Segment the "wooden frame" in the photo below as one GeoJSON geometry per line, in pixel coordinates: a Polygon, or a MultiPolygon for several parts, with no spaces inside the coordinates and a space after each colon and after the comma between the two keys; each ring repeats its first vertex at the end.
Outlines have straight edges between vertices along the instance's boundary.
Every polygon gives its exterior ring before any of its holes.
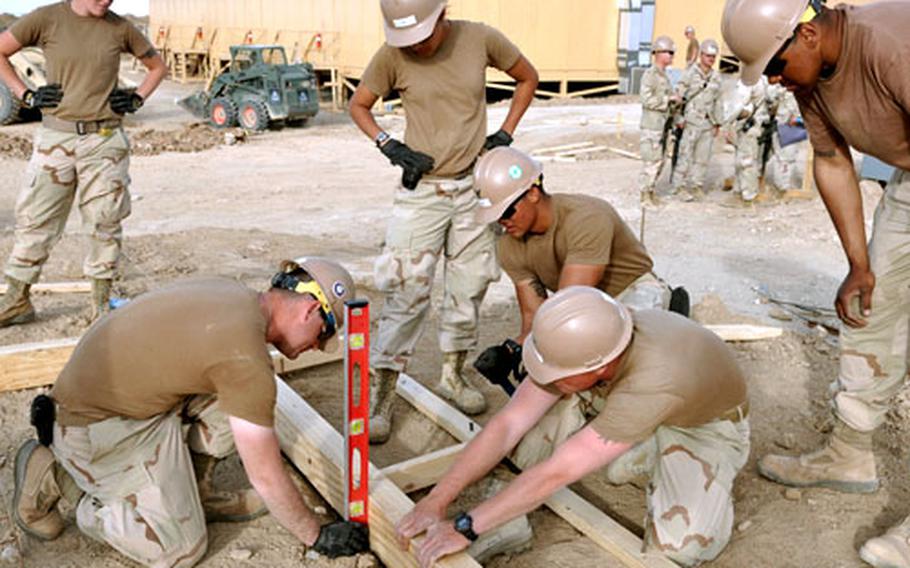
{"type": "MultiPolygon", "coordinates": [[[[78,338],[67,338],[42,342],[22,344],[0,347],[0,392],[45,386],[53,384],[71,355],[78,342],[78,338]]],[[[270,354],[275,372],[281,374],[304,368],[342,360],[343,353],[324,353],[320,351],[311,351],[303,353],[296,360],[289,360],[272,347],[270,354]]]]}
{"type": "MultiPolygon", "coordinates": [[[[676,568],[676,564],[660,554],[642,552],[642,541],[614,520],[568,488],[564,488],[553,495],[545,503],[550,509],[630,568],[676,568]]],[[[395,391],[418,410],[461,442],[467,442],[479,433],[481,426],[450,405],[411,377],[401,372],[395,391]]]]}
{"type": "MultiPolygon", "coordinates": [[[[282,450],[307,479],[336,511],[341,512],[344,507],[342,470],[344,457],[344,445],[342,436],[329,423],[282,380],[277,378],[276,429],[282,450]]],[[[417,561],[412,552],[403,550],[398,546],[395,525],[415,505],[398,487],[377,468],[370,464],[370,547],[387,566],[398,568],[417,568],[417,561]]],[[[464,552],[446,557],[438,562],[438,566],[449,568],[480,568],[479,564],[464,552]]],[[[412,549],[421,539],[412,540],[412,549]]]]}

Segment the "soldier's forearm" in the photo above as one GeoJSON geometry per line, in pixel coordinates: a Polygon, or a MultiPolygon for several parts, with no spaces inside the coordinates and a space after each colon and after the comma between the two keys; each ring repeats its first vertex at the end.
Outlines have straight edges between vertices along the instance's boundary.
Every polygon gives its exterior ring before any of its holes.
{"type": "Polygon", "coordinates": [[[7,85],[7,86],[17,98],[21,99],[27,88],[27,87],[19,78],[9,61],[8,57],[4,55],[0,55],[0,81],[7,85]]]}
{"type": "Polygon", "coordinates": [[[153,54],[140,60],[146,68],[148,72],[136,91],[145,101],[151,96],[161,83],[167,74],[167,67],[163,59],[156,53],[153,54]]]}

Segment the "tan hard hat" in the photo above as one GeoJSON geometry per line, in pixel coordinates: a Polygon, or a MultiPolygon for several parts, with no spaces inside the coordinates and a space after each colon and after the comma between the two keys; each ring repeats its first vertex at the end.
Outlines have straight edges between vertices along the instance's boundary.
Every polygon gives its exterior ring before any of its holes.
{"type": "Polygon", "coordinates": [[[711,39],[705,39],[701,44],[700,48],[700,52],[707,55],[717,55],[719,52],[719,45],[715,40],[711,39]]]}
{"type": "Polygon", "coordinates": [[[280,274],[293,275],[302,271],[309,275],[318,286],[318,290],[302,288],[295,290],[313,294],[321,304],[324,310],[327,305],[334,317],[336,333],[328,340],[323,348],[324,351],[336,351],[339,342],[339,338],[342,334],[344,325],[345,302],[355,299],[356,289],[352,275],[340,264],[324,257],[310,256],[284,261],[280,264],[280,274]]]}
{"type": "Polygon", "coordinates": [[[666,36],[660,36],[656,38],[653,44],[651,52],[654,53],[661,51],[671,51],[675,52],[675,45],[673,41],[670,37],[666,36]]]}
{"type": "Polygon", "coordinates": [[[477,160],[474,170],[474,182],[480,197],[475,215],[480,223],[492,223],[498,220],[508,207],[538,180],[543,170],[542,165],[525,153],[512,147],[500,146],[487,152],[477,160]]]}
{"type": "Polygon", "coordinates": [[[446,0],[381,0],[381,9],[384,21],[384,28],[387,44],[393,47],[405,47],[417,44],[426,39],[432,34],[436,23],[446,4],[446,0]]]}
{"type": "Polygon", "coordinates": [[[742,63],[741,80],[748,86],[754,85],[759,79],[768,63],[781,46],[790,38],[807,8],[808,0],[727,0],[722,19],[722,33],[725,42],[742,63]]]}
{"type": "Polygon", "coordinates": [[[695,30],[693,26],[692,25],[688,25],[685,29],[685,33],[695,33],[695,30]]]}
{"type": "Polygon", "coordinates": [[[601,290],[585,286],[570,286],[559,291],[543,303],[535,315],[530,333],[523,344],[522,358],[529,375],[537,384],[546,385],[560,379],[595,370],[609,363],[621,354],[629,344],[633,329],[632,316],[626,307],[601,290]]]}

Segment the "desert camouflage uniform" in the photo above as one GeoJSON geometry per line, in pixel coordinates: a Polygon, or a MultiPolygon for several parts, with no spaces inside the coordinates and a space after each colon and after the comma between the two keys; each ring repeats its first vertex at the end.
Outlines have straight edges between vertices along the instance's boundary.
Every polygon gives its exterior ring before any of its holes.
{"type": "Polygon", "coordinates": [[[699,64],[693,64],[685,71],[676,86],[676,92],[686,104],[684,114],[685,125],[680,146],[678,162],[674,174],[674,190],[687,189],[703,189],[706,173],[713,149],[714,131],[723,121],[723,108],[721,96],[721,82],[719,73],[712,68],[705,74],[699,64]]]}
{"type": "Polygon", "coordinates": [[[479,223],[475,218],[476,196],[471,175],[456,179],[424,177],[413,192],[400,186],[394,201],[383,252],[374,263],[376,288],[386,294],[377,334],[371,350],[371,367],[403,371],[414,351],[429,309],[436,266],[444,258],[445,286],[439,324],[439,341],[442,352],[455,352],[473,349],[476,344],[478,313],[488,285],[499,278],[500,272],[495,253],[494,235],[489,225],[479,223]]]}
{"type": "Polygon", "coordinates": [[[840,368],[834,401],[835,412],[841,420],[855,430],[869,432],[883,423],[890,401],[903,385],[908,374],[908,349],[910,321],[910,194],[910,172],[898,169],[894,173],[876,210],[869,248],[870,267],[876,278],[872,298],[872,311],[864,328],[842,327],[840,368]]]}
{"type": "Polygon", "coordinates": [[[736,137],[735,168],[735,179],[733,191],[740,194],[744,201],[751,202],[759,194],[759,181],[761,166],[761,160],[759,142],[763,123],[769,118],[764,102],[766,85],[764,78],[749,89],[749,96],[742,110],[748,114],[746,118],[737,120],[735,124],[736,137]]]}
{"type": "Polygon", "coordinates": [[[671,288],[667,283],[657,277],[652,273],[648,272],[631,283],[615,298],[631,310],[661,309],[665,310],[669,309],[671,294],[671,288]]]}
{"type": "Polygon", "coordinates": [[[36,131],[33,155],[26,171],[25,186],[16,203],[16,223],[15,242],[6,267],[6,275],[22,282],[37,283],[43,265],[62,233],[74,200],[78,207],[84,224],[90,232],[91,245],[83,266],[84,275],[96,279],[112,279],[120,255],[122,236],[121,221],[130,214],[129,175],[129,141],[121,127],[100,133],[81,135],[41,127],[36,131]]]}
{"type": "Polygon", "coordinates": [[[652,64],[642,76],[640,98],[642,106],[642,115],[640,123],[640,153],[642,161],[642,168],[639,179],[639,186],[642,193],[654,192],[663,167],[666,148],[661,145],[664,126],[670,114],[670,98],[673,93],[671,84],[664,70],[652,64]]]}
{"type": "MultiPolygon", "coordinates": [[[[794,178],[796,171],[796,163],[800,144],[792,144],[781,148],[779,135],[775,135],[773,139],[774,146],[772,155],[766,167],[766,181],[779,190],[784,191],[794,188],[794,178]]],[[[769,111],[774,113],[778,125],[788,124],[800,116],[798,105],[794,95],[778,84],[767,86],[767,104],[769,111]]]]}
{"type": "Polygon", "coordinates": [[[189,397],[184,407],[144,420],[116,417],[82,427],[55,425],[53,451],[57,460],[85,493],[76,509],[77,524],[85,534],[112,547],[140,564],[157,568],[193,566],[207,551],[207,538],[205,516],[198,493],[190,451],[224,458],[235,450],[227,416],[218,410],[216,399],[210,395],[189,397]]]}
{"type": "MultiPolygon", "coordinates": [[[[732,491],[734,479],[747,460],[750,448],[750,429],[743,405],[726,413],[717,420],[695,427],[660,426],[651,437],[639,443],[606,467],[605,473],[610,483],[623,484],[643,475],[650,477],[646,492],[645,547],[647,551],[659,551],[683,566],[693,566],[716,557],[725,548],[731,536],[734,517],[732,491]]],[[[596,387],[587,391],[564,397],[528,432],[511,457],[518,467],[525,469],[550,457],[556,448],[581,428],[603,408],[609,388],[596,387]]]]}

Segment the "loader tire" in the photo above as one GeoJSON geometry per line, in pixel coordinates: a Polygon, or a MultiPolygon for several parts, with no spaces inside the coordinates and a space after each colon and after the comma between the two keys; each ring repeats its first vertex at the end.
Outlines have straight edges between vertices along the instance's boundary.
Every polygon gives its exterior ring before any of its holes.
{"type": "Polygon", "coordinates": [[[21,101],[17,99],[6,85],[0,82],[0,125],[7,125],[16,122],[20,119],[21,101]]]}
{"type": "Polygon", "coordinates": [[[216,97],[210,102],[208,115],[210,123],[216,128],[229,128],[237,124],[237,107],[231,99],[226,97],[216,97]]]}
{"type": "Polygon", "coordinates": [[[259,101],[247,101],[241,104],[239,111],[239,120],[240,126],[247,130],[254,131],[261,131],[266,129],[269,124],[269,115],[265,104],[259,101]]]}

